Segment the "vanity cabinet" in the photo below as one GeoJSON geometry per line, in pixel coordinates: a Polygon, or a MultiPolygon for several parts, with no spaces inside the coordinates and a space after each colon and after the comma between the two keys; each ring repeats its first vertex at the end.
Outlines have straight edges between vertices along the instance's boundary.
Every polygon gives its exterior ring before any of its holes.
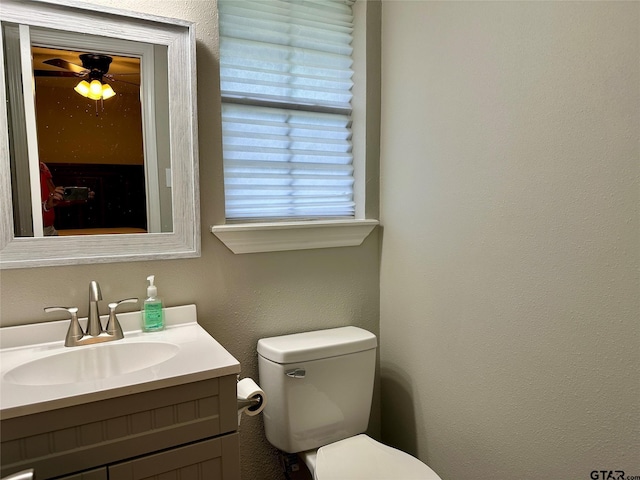
{"type": "Polygon", "coordinates": [[[127,395],[1,420],[2,443],[0,452],[2,469],[0,477],[28,468],[34,468],[38,480],[52,479],[65,480],[133,480],[156,478],[179,478],[183,480],[238,480],[240,476],[238,434],[237,436],[236,374],[218,377],[127,395]]]}

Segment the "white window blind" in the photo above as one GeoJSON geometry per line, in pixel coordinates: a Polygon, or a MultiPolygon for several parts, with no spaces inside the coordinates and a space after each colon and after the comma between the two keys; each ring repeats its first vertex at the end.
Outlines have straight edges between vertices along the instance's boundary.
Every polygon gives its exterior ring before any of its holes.
{"type": "Polygon", "coordinates": [[[342,0],[219,0],[220,29],[220,58],[226,215],[230,219],[354,218],[351,126],[352,50],[353,16],[350,2],[342,0]]]}

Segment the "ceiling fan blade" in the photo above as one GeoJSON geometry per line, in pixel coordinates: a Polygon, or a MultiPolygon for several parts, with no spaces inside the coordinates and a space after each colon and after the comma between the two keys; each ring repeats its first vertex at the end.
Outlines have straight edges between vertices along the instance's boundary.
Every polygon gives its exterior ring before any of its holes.
{"type": "Polygon", "coordinates": [[[139,83],[132,82],[124,80],[117,78],[110,74],[106,74],[105,77],[106,78],[111,81],[123,83],[131,85],[138,87],[140,87],[139,83]]]}
{"type": "Polygon", "coordinates": [[[48,70],[34,70],[34,75],[38,77],[71,77],[78,78],[83,76],[82,74],[66,71],[67,72],[48,70]]]}
{"type": "Polygon", "coordinates": [[[79,65],[74,64],[60,58],[52,58],[54,59],[45,60],[43,63],[65,69],[76,73],[83,74],[87,73],[87,69],[86,69],[79,65]]]}

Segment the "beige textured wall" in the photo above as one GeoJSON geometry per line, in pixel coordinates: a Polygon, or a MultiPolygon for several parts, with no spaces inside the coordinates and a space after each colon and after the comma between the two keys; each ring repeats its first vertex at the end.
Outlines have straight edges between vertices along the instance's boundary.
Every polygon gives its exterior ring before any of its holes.
{"type": "Polygon", "coordinates": [[[383,24],[381,198],[384,233],[381,268],[381,367],[383,438],[418,454],[447,480],[542,479],[588,479],[592,470],[624,470],[627,475],[640,475],[639,260],[640,2],[469,2],[383,1],[383,24]]]}
{"type": "MultiPolygon", "coordinates": [[[[192,303],[197,305],[200,323],[241,362],[243,376],[257,377],[256,343],[259,338],[287,333],[352,324],[378,333],[379,303],[379,242],[377,230],[373,232],[360,247],[242,255],[234,255],[208,231],[209,226],[220,220],[220,192],[215,189],[222,170],[216,5],[213,1],[91,0],[95,3],[195,21],[197,34],[198,103],[199,125],[202,258],[195,259],[13,270],[5,270],[0,273],[0,322],[3,326],[48,320],[41,308],[49,305],[78,304],[81,315],[86,315],[89,281],[94,279],[100,282],[104,299],[110,301],[134,295],[145,296],[146,275],[155,274],[160,295],[168,306],[192,303]]],[[[243,479],[273,480],[282,478],[275,451],[264,438],[261,417],[244,417],[240,432],[243,479]]],[[[371,425],[373,431],[379,430],[378,403],[375,399],[371,425]]]]}

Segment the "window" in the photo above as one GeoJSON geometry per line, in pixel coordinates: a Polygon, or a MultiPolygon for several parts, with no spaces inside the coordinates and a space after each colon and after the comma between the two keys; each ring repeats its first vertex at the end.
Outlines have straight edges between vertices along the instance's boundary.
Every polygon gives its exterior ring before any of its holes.
{"type": "MultiPolygon", "coordinates": [[[[281,231],[295,223],[335,225],[354,222],[359,217],[354,196],[355,179],[352,140],[353,35],[354,19],[351,2],[344,0],[219,0],[220,36],[220,66],[226,225],[211,228],[220,238],[241,221],[244,225],[234,232],[254,230],[247,222],[272,222],[272,230],[281,231]]],[[[377,222],[367,221],[368,233],[377,222]]]]}

